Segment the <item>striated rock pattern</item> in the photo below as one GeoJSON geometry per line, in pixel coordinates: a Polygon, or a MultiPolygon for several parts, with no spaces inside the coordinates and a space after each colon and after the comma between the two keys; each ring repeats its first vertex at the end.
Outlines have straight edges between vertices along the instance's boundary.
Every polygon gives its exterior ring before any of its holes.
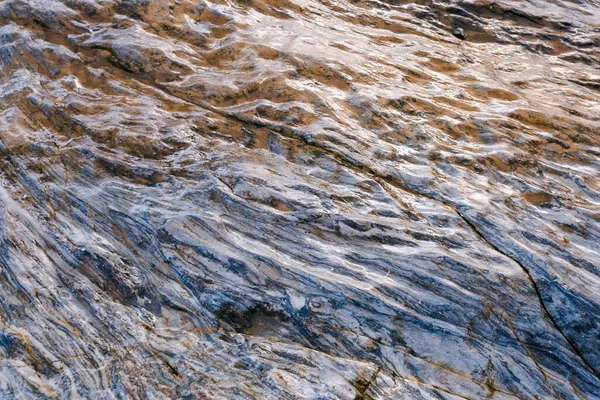
{"type": "Polygon", "coordinates": [[[541,0],[373,0],[361,1],[315,0],[3,0],[0,5],[0,399],[600,399],[600,3],[593,1],[541,0]]]}

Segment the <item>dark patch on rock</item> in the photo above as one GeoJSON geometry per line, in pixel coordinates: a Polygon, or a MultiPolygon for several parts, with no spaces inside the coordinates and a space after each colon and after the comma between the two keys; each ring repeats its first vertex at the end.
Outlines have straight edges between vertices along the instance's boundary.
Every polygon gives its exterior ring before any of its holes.
{"type": "Polygon", "coordinates": [[[251,330],[255,332],[260,329],[261,324],[269,321],[283,323],[289,323],[291,319],[288,314],[271,305],[265,304],[257,304],[245,309],[232,303],[225,303],[215,312],[215,316],[218,322],[223,328],[234,331],[238,333],[249,333],[251,330]]]}

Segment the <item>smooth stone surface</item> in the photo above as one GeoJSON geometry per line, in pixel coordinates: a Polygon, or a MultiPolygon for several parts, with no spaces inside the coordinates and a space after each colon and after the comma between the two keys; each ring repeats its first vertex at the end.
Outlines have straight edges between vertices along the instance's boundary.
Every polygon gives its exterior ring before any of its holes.
{"type": "Polygon", "coordinates": [[[453,35],[458,38],[464,40],[468,37],[467,36],[463,28],[454,28],[452,32],[453,35]]]}

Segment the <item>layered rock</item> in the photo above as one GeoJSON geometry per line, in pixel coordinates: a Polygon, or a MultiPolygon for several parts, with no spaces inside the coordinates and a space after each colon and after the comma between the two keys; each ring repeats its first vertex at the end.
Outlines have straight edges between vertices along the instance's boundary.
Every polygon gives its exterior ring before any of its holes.
{"type": "Polygon", "coordinates": [[[596,399],[600,391],[600,103],[598,66],[600,31],[599,7],[585,3],[447,2],[250,0],[246,1],[7,1],[0,2],[0,275],[0,398],[412,399],[538,399],[596,399]],[[465,30],[465,41],[451,35],[456,28],[465,30]]]}

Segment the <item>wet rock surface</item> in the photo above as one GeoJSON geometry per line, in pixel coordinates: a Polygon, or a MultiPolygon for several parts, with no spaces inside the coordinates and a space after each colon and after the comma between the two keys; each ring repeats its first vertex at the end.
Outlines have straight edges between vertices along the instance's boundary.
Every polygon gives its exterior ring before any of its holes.
{"type": "Polygon", "coordinates": [[[0,398],[172,399],[600,399],[600,8],[595,2],[242,0],[234,1],[5,0],[0,3],[0,398]],[[467,35],[461,40],[451,33],[458,28],[467,35]]]}

